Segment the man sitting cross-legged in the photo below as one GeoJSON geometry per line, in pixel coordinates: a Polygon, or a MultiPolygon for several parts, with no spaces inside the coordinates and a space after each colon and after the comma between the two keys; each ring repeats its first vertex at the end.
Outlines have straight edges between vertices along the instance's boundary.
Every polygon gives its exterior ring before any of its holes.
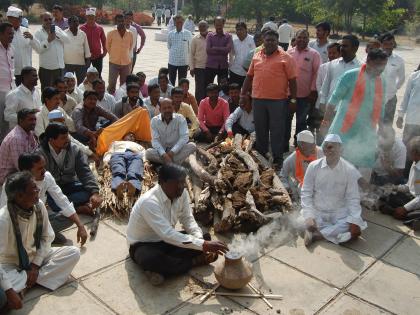
{"type": "Polygon", "coordinates": [[[146,159],[152,162],[169,164],[170,163],[182,164],[188,157],[188,156],[196,151],[196,145],[189,141],[188,127],[186,119],[180,114],[174,113],[174,108],[171,99],[163,99],[161,102],[161,114],[155,117],[151,120],[152,138],[152,147],[146,151],[146,159]]]}
{"type": "Polygon", "coordinates": [[[224,243],[217,241],[204,240],[202,231],[198,226],[192,214],[188,193],[185,188],[186,172],[184,168],[174,164],[160,166],[157,185],[141,196],[134,206],[131,212],[127,230],[127,239],[130,246],[130,257],[145,271],[152,284],[161,284],[166,276],[184,274],[193,267],[211,263],[217,259],[217,255],[227,252],[228,248],[224,243]],[[184,232],[179,232],[174,228],[178,221],[183,225],[184,232]]]}
{"type": "MultiPolygon", "coordinates": [[[[53,243],[58,244],[63,244],[68,240],[61,234],[59,232],[69,227],[74,223],[77,227],[77,239],[81,244],[83,246],[87,239],[87,233],[76,212],[73,205],[62,192],[60,187],[56,183],[54,177],[45,168],[46,163],[44,157],[39,153],[36,152],[32,153],[25,153],[20,156],[18,161],[19,171],[29,171],[32,175],[39,190],[39,199],[45,204],[49,200],[48,204],[51,204],[50,200],[54,200],[53,204],[59,206],[53,209],[50,205],[49,219],[56,237],[53,243]]],[[[0,199],[0,208],[7,204],[7,197],[4,184],[0,199]]]]}
{"type": "Polygon", "coordinates": [[[129,198],[140,194],[141,190],[141,183],[143,179],[143,171],[144,167],[143,162],[143,157],[145,149],[139,144],[135,142],[135,134],[131,133],[126,134],[121,141],[114,141],[104,156],[104,162],[109,164],[111,169],[112,175],[111,189],[116,193],[117,197],[121,199],[126,190],[129,198]]]}
{"type": "Polygon", "coordinates": [[[251,97],[248,95],[241,95],[239,102],[239,107],[235,109],[233,113],[231,113],[226,121],[225,126],[227,133],[228,137],[233,139],[234,134],[238,133],[244,135],[248,135],[255,132],[255,128],[253,110],[251,97]]]}
{"type": "Polygon", "coordinates": [[[45,131],[45,136],[40,147],[40,153],[42,153],[46,161],[46,169],[51,173],[63,192],[75,206],[77,213],[84,214],[93,215],[94,211],[102,202],[97,181],[88,164],[86,156],[76,145],[70,142],[68,128],[62,124],[54,123],[50,123],[45,131]]]}
{"type": "Polygon", "coordinates": [[[14,309],[22,308],[22,299],[19,293],[32,287],[37,284],[54,291],[65,283],[80,257],[80,250],[73,246],[67,246],[55,248],[51,248],[51,243],[54,238],[54,232],[48,219],[48,213],[43,203],[39,199],[39,190],[30,172],[18,172],[7,177],[5,189],[8,200],[8,204],[0,209],[0,261],[1,289],[5,292],[9,308],[14,309]]]}
{"type": "Polygon", "coordinates": [[[367,227],[366,223],[361,217],[361,209],[358,182],[360,174],[356,168],[341,157],[342,149],[342,142],[339,136],[334,134],[329,134],[325,139],[323,146],[325,157],[312,162],[307,168],[301,193],[301,204],[302,208],[301,213],[306,225],[305,238],[305,246],[309,246],[313,240],[323,238],[336,244],[346,242],[352,239],[355,239],[361,235],[361,231],[367,227]]]}

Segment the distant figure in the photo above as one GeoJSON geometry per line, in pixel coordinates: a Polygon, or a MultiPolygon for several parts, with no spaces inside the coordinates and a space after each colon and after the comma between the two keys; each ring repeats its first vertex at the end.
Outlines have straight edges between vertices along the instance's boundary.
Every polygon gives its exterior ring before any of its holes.
{"type": "Polygon", "coordinates": [[[316,40],[311,41],[308,46],[311,48],[315,49],[320,55],[322,63],[324,63],[328,62],[328,51],[327,51],[329,43],[328,39],[331,29],[331,25],[327,22],[322,22],[316,25],[316,40]]]}
{"type": "Polygon", "coordinates": [[[278,30],[278,26],[276,22],[275,23],[275,18],[276,17],[272,16],[268,19],[270,20],[264,24],[262,28],[263,29],[264,29],[268,28],[273,30],[276,31],[278,30]]]}
{"type": "Polygon", "coordinates": [[[170,19],[172,15],[172,13],[170,9],[168,8],[166,8],[164,12],[165,20],[165,25],[168,26],[170,19]]]}
{"type": "Polygon", "coordinates": [[[281,46],[285,52],[286,51],[288,50],[290,40],[293,38],[293,27],[289,24],[288,23],[287,19],[283,19],[281,24],[278,29],[279,39],[279,46],[281,46]]]}
{"type": "Polygon", "coordinates": [[[191,14],[189,14],[187,19],[184,23],[183,28],[189,31],[193,34],[195,31],[195,26],[193,18],[191,14]]]}
{"type": "Polygon", "coordinates": [[[52,10],[52,14],[54,18],[53,20],[53,24],[60,28],[60,29],[65,30],[70,27],[69,26],[68,19],[64,17],[63,7],[61,5],[57,5],[57,4],[53,6],[52,10]]]}

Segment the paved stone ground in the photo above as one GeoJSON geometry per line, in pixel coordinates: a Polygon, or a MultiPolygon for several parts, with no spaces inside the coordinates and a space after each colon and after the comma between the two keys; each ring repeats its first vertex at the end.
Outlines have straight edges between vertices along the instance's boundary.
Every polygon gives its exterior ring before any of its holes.
{"type": "MultiPolygon", "coordinates": [[[[96,239],[89,241],[82,250],[81,260],[72,273],[73,278],[63,287],[52,293],[38,287],[26,293],[24,309],[10,314],[146,314],[224,314],[226,307],[235,314],[288,314],[292,315],[315,314],[343,314],[347,315],[366,314],[418,314],[420,307],[420,234],[416,234],[396,220],[375,212],[365,211],[363,215],[370,225],[359,241],[343,246],[338,246],[325,242],[319,242],[309,249],[304,248],[302,238],[292,237],[282,246],[268,250],[253,262],[255,276],[252,282],[264,292],[283,295],[284,299],[280,301],[271,301],[275,308],[271,311],[260,299],[213,297],[201,305],[193,292],[214,285],[213,266],[195,269],[187,275],[170,279],[157,288],[150,285],[142,272],[127,256],[128,251],[125,236],[127,223],[112,219],[101,221],[96,239]]],[[[159,67],[167,65],[167,53],[165,44],[153,40],[153,30],[147,30],[148,40],[135,69],[142,70],[150,77],[154,75],[159,67]]],[[[417,66],[416,55],[418,49],[401,48],[397,50],[406,60],[408,74],[417,66]]],[[[75,244],[76,230],[72,228],[63,233],[75,244]]],[[[105,63],[105,79],[109,69],[105,63]]],[[[84,218],[88,228],[91,220],[84,218]]],[[[34,60],[36,66],[38,58],[35,54],[34,60]]],[[[247,288],[242,291],[251,293],[247,288]]]]}

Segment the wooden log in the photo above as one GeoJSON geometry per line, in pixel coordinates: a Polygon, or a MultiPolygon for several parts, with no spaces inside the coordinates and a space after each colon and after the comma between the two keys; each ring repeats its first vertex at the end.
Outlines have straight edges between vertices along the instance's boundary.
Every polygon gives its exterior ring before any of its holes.
{"type": "Polygon", "coordinates": [[[193,173],[191,173],[189,177],[192,185],[192,187],[194,198],[194,202],[195,208],[197,208],[201,192],[202,192],[203,186],[203,182],[193,173]]]}
{"type": "Polygon", "coordinates": [[[249,154],[242,150],[236,149],[234,152],[237,156],[241,158],[248,168],[252,173],[252,183],[251,187],[254,187],[260,184],[260,178],[258,166],[249,154]]]}
{"type": "Polygon", "coordinates": [[[258,164],[261,168],[263,170],[265,170],[272,167],[269,161],[262,155],[257,151],[255,150],[251,150],[250,154],[254,157],[258,164]]]}
{"type": "Polygon", "coordinates": [[[234,137],[233,143],[233,147],[238,150],[242,150],[242,146],[243,136],[241,134],[237,133],[234,137]]]}
{"type": "Polygon", "coordinates": [[[188,159],[188,161],[192,171],[204,182],[211,184],[209,185],[214,185],[216,180],[216,177],[209,174],[198,162],[195,154],[191,154],[188,159]]]}
{"type": "Polygon", "coordinates": [[[249,212],[250,211],[254,213],[259,217],[260,217],[263,222],[268,220],[268,217],[259,211],[256,206],[255,203],[254,199],[251,192],[249,190],[246,194],[246,201],[248,204],[250,208],[249,212]]]}
{"type": "Polygon", "coordinates": [[[223,212],[221,220],[214,225],[214,231],[218,233],[224,233],[230,231],[232,227],[236,213],[234,207],[233,209],[232,201],[228,198],[224,199],[223,212]]]}
{"type": "Polygon", "coordinates": [[[206,161],[208,165],[206,167],[208,171],[212,174],[216,173],[218,169],[218,163],[216,158],[209,152],[205,150],[200,147],[197,147],[197,149],[196,153],[199,159],[203,157],[206,161]]]}
{"type": "MultiPolygon", "coordinates": [[[[282,199],[285,201],[282,205],[283,207],[283,211],[291,211],[293,208],[292,200],[291,200],[290,196],[284,186],[280,179],[276,173],[274,173],[273,180],[273,189],[281,192],[282,199]]],[[[278,197],[277,199],[274,200],[278,200],[278,197]]]]}
{"type": "Polygon", "coordinates": [[[253,133],[251,133],[249,137],[249,141],[245,147],[244,150],[245,152],[249,153],[252,149],[256,140],[256,135],[254,131],[253,133]]]}

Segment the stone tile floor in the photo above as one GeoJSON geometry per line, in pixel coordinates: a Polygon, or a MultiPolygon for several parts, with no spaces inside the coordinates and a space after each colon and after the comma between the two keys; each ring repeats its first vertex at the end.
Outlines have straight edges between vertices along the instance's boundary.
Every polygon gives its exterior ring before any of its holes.
{"type": "MultiPolygon", "coordinates": [[[[208,288],[215,283],[212,266],[204,267],[193,270],[187,275],[173,278],[166,281],[163,286],[157,288],[150,285],[142,272],[128,257],[125,235],[126,222],[109,218],[101,221],[96,239],[88,242],[82,250],[82,255],[69,283],[53,293],[39,287],[29,291],[25,297],[25,304],[22,310],[9,313],[14,315],[27,314],[128,314],[227,314],[227,310],[233,314],[288,314],[292,315],[315,314],[354,315],[369,314],[420,314],[420,236],[392,218],[369,211],[363,211],[369,226],[360,240],[341,247],[325,242],[319,242],[309,249],[304,248],[301,238],[293,239],[279,247],[269,250],[253,263],[255,278],[251,281],[264,292],[283,295],[284,299],[280,301],[273,300],[274,309],[270,310],[260,299],[213,297],[199,305],[199,299],[193,292],[208,288]]],[[[154,30],[145,30],[148,37],[146,45],[138,60],[135,71],[144,71],[149,78],[156,75],[158,68],[167,64],[167,51],[165,43],[154,41],[154,30]]],[[[407,76],[417,65],[416,48],[402,47],[397,50],[406,60],[407,76]]],[[[72,228],[64,233],[71,241],[75,243],[76,230],[72,228]]],[[[104,78],[107,78],[108,64],[104,61],[104,78]]],[[[34,66],[38,66],[38,56],[34,54],[34,66]]],[[[361,46],[359,56],[363,58],[365,49],[361,46]]],[[[399,92],[400,100],[403,92],[399,92]]]]}

